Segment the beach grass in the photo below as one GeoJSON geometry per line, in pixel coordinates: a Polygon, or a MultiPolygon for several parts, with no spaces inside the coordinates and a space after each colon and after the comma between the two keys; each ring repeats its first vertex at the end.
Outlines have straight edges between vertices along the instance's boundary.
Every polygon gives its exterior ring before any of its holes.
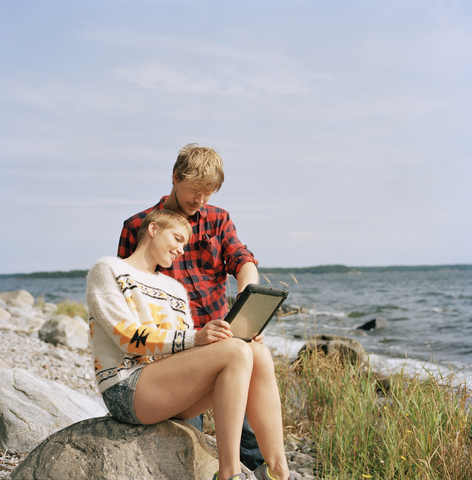
{"type": "Polygon", "coordinates": [[[57,308],[54,314],[64,314],[70,316],[70,317],[79,316],[85,320],[88,324],[88,310],[86,306],[82,303],[75,301],[66,300],[57,304],[57,308]]]}
{"type": "Polygon", "coordinates": [[[372,370],[368,369],[361,373],[357,367],[343,364],[338,358],[326,358],[323,354],[315,353],[301,357],[295,366],[285,357],[276,357],[276,371],[281,397],[285,433],[300,439],[309,439],[316,447],[316,461],[313,467],[319,477],[329,479],[468,479],[472,478],[472,458],[470,394],[465,385],[455,386],[452,377],[440,378],[426,373],[426,378],[410,377],[401,372],[390,377],[388,390],[378,383],[372,370]]]}

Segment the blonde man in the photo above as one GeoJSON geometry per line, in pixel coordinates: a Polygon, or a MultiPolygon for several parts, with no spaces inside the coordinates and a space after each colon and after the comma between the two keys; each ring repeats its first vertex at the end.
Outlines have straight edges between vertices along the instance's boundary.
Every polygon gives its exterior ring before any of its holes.
{"type": "MultiPolygon", "coordinates": [[[[219,191],[224,181],[223,160],[213,148],[200,146],[196,144],[188,144],[179,151],[172,173],[172,189],[170,195],[162,197],[157,204],[131,217],[124,222],[118,249],[118,257],[127,258],[134,252],[138,239],[138,234],[142,221],[150,211],[157,209],[167,209],[175,212],[187,219],[192,228],[192,235],[182,255],[170,269],[158,267],[159,271],[183,283],[189,295],[192,316],[197,330],[201,329],[212,320],[224,319],[227,313],[226,292],[227,274],[233,275],[237,280],[239,293],[250,283],[258,283],[257,262],[254,256],[238,238],[235,227],[228,212],[222,209],[208,204],[213,193],[219,191]]],[[[252,431],[245,420],[241,443],[241,461],[252,470],[263,463],[263,459],[252,431]]],[[[191,423],[201,430],[201,418],[191,423]]],[[[213,340],[219,340],[218,334],[215,330],[213,340]]]]}

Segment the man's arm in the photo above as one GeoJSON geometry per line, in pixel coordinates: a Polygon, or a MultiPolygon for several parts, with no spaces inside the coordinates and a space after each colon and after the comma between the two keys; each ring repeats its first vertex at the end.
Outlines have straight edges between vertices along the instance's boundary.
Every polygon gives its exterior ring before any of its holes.
{"type": "Polygon", "coordinates": [[[237,275],[238,290],[238,294],[242,292],[249,283],[258,284],[259,282],[259,277],[256,265],[251,262],[247,262],[241,267],[237,275]]]}

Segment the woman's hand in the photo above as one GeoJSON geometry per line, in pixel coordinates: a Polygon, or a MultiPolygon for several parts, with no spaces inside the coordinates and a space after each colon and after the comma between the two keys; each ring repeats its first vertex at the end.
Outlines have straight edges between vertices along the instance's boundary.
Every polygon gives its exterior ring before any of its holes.
{"type": "Polygon", "coordinates": [[[229,338],[233,336],[232,332],[231,332],[229,323],[223,320],[211,320],[200,330],[195,333],[194,344],[196,346],[200,346],[205,345],[229,338]]]}
{"type": "Polygon", "coordinates": [[[252,339],[253,342],[257,342],[261,344],[263,344],[264,340],[264,334],[261,334],[257,336],[252,339]]]}

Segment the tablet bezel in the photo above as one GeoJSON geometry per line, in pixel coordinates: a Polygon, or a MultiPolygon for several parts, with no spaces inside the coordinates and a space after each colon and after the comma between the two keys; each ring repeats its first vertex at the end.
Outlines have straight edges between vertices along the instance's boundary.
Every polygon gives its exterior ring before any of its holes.
{"type": "Polygon", "coordinates": [[[270,314],[265,320],[261,320],[261,324],[256,334],[252,338],[246,337],[234,337],[237,338],[241,338],[248,342],[257,336],[261,334],[273,317],[275,313],[279,308],[281,304],[285,301],[289,294],[289,290],[280,288],[267,286],[262,286],[258,284],[248,284],[244,290],[238,297],[225,319],[230,325],[235,321],[237,321],[237,316],[249,299],[256,295],[270,296],[279,298],[277,304],[270,314]]]}

